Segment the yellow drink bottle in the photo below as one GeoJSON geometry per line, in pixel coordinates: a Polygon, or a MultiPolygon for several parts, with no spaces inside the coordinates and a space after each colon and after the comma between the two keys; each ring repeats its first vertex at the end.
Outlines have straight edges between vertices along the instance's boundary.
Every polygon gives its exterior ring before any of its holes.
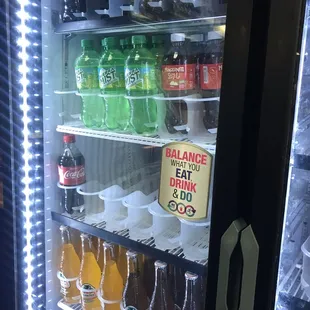
{"type": "Polygon", "coordinates": [[[104,266],[101,280],[100,289],[99,293],[103,309],[108,310],[120,310],[120,306],[124,287],[123,280],[119,272],[116,261],[115,251],[115,247],[113,244],[106,242],[103,243],[104,255],[104,266]]]}
{"type": "Polygon", "coordinates": [[[98,238],[97,241],[97,250],[96,259],[99,266],[101,270],[101,272],[103,271],[104,261],[104,256],[103,243],[104,241],[102,239],[98,238]]]}
{"type": "Polygon", "coordinates": [[[78,288],[76,286],[76,280],[78,279],[80,267],[80,260],[71,242],[71,238],[69,230],[67,226],[61,226],[60,228],[62,240],[61,254],[58,274],[57,275],[60,281],[61,287],[61,293],[63,297],[65,302],[71,304],[78,303],[80,300],[80,296],[78,288]]]}
{"type": "Polygon", "coordinates": [[[100,268],[97,263],[92,247],[92,241],[91,236],[85,234],[81,234],[82,246],[82,258],[80,271],[79,278],[79,282],[82,305],[82,310],[101,310],[101,305],[99,300],[97,296],[97,292],[100,284],[101,272],[100,268]]]}

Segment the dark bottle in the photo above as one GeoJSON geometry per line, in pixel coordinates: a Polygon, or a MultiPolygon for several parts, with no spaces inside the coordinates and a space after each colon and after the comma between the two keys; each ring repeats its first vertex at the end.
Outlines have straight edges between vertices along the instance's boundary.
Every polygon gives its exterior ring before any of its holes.
{"type": "Polygon", "coordinates": [[[84,203],[84,197],[77,193],[75,186],[83,184],[86,180],[85,175],[85,161],[84,157],[76,146],[75,143],[75,135],[68,134],[63,136],[64,145],[65,143],[63,154],[59,156],[58,161],[58,167],[59,181],[61,192],[61,204],[67,213],[72,214],[74,210],[79,209],[84,203]]]}
{"type": "Polygon", "coordinates": [[[170,289],[168,282],[167,269],[167,264],[164,262],[160,261],[156,261],[154,265],[155,265],[155,285],[153,293],[151,302],[149,308],[149,310],[172,310],[175,308],[172,295],[170,289]]]}
{"type": "Polygon", "coordinates": [[[81,14],[86,12],[86,0],[63,0],[63,14],[62,18],[63,22],[69,22],[73,21],[84,20],[85,18],[81,14]]]}
{"type": "Polygon", "coordinates": [[[140,273],[139,266],[138,257],[137,253],[129,250],[126,254],[127,258],[127,265],[128,269],[127,276],[127,280],[125,286],[124,293],[123,291],[122,309],[130,309],[147,310],[149,302],[144,287],[140,273]]]}
{"type": "MultiPolygon", "coordinates": [[[[195,59],[190,54],[186,44],[185,43],[185,33],[176,33],[171,35],[172,46],[167,54],[163,57],[162,72],[162,88],[166,97],[181,97],[189,95],[195,92],[196,85],[195,81],[196,75],[195,71],[196,71],[195,59]]],[[[186,134],[186,126],[188,117],[187,112],[187,105],[184,100],[180,99],[178,100],[171,100],[167,101],[165,122],[168,132],[173,133],[180,131],[186,134]]]]}
{"type": "Polygon", "coordinates": [[[201,293],[201,286],[197,275],[190,272],[186,272],[185,274],[186,284],[186,288],[184,304],[183,305],[182,310],[202,310],[201,293]]]}
{"type": "MultiPolygon", "coordinates": [[[[222,36],[216,32],[213,31],[208,33],[208,40],[206,43],[205,53],[201,54],[199,61],[200,81],[200,91],[203,98],[217,98],[220,96],[222,76],[223,60],[223,49],[224,41],[222,36]]],[[[219,100],[215,99],[215,100],[205,102],[205,107],[204,124],[207,130],[214,130],[218,127],[219,100]]]]}
{"type": "Polygon", "coordinates": [[[177,308],[181,309],[183,305],[185,293],[185,286],[184,275],[185,271],[180,268],[175,266],[176,265],[169,265],[168,268],[169,280],[171,288],[172,293],[173,291],[173,297],[174,303],[176,306],[176,310],[177,308]]]}
{"type": "Polygon", "coordinates": [[[145,257],[143,268],[144,272],[142,273],[144,274],[143,279],[144,286],[146,290],[147,296],[148,296],[150,300],[152,297],[154,287],[155,279],[155,271],[154,267],[155,259],[154,259],[150,257],[145,257]]]}
{"type": "Polygon", "coordinates": [[[196,65],[196,88],[199,92],[200,79],[199,62],[200,55],[203,54],[204,50],[203,46],[204,40],[204,35],[202,34],[195,34],[190,36],[190,53],[194,59],[194,61],[196,65]]]}

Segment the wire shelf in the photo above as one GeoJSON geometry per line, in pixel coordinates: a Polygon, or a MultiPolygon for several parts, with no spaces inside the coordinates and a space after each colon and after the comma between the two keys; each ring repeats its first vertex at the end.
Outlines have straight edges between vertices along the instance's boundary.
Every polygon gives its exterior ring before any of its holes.
{"type": "Polygon", "coordinates": [[[153,146],[157,147],[161,147],[168,143],[178,141],[188,142],[193,143],[207,150],[211,153],[215,154],[216,144],[216,135],[210,135],[210,137],[206,137],[206,142],[193,141],[186,138],[181,140],[173,139],[165,139],[161,138],[157,135],[153,136],[143,136],[131,134],[125,134],[87,128],[79,122],[77,122],[73,125],[57,125],[57,131],[59,132],[73,134],[83,136],[98,138],[109,140],[133,143],[143,145],[153,146]]]}
{"type": "MultiPolygon", "coordinates": [[[[156,246],[155,239],[152,237],[145,239],[140,239],[134,240],[130,239],[130,234],[128,229],[124,229],[112,232],[105,230],[107,225],[105,221],[93,224],[89,224],[85,223],[85,218],[84,214],[78,215],[66,215],[52,212],[52,219],[58,223],[66,225],[97,237],[99,237],[105,240],[116,243],[149,256],[162,260],[180,267],[200,275],[206,275],[208,257],[201,260],[194,260],[185,256],[184,252],[182,247],[178,245],[174,248],[165,250],[160,249],[156,246]]],[[[204,242],[204,250],[208,250],[209,246],[209,242],[204,242]]],[[[190,246],[194,246],[191,243],[190,246]]],[[[197,251],[201,251],[198,248],[197,251]]]]}

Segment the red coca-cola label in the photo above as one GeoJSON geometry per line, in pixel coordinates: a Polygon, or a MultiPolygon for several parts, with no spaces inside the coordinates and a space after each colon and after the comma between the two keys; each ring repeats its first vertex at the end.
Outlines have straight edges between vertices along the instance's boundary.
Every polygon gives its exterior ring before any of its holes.
{"type": "Polygon", "coordinates": [[[173,90],[190,90],[195,88],[195,78],[196,64],[189,64],[185,65],[162,65],[162,83],[163,89],[168,91],[173,90]]]}
{"type": "Polygon", "coordinates": [[[203,90],[217,90],[221,88],[222,74],[222,63],[217,63],[219,64],[200,64],[200,88],[203,90]]]}
{"type": "Polygon", "coordinates": [[[86,179],[85,173],[85,169],[83,165],[79,166],[71,167],[58,166],[59,179],[59,183],[66,186],[72,186],[79,185],[85,183],[86,179]]]}

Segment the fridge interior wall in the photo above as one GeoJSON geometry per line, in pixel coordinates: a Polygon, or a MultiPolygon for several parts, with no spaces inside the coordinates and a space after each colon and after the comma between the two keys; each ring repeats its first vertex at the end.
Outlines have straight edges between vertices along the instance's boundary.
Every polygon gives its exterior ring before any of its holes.
{"type": "MultiPolygon", "coordinates": [[[[104,35],[78,35],[64,36],[54,33],[53,21],[60,11],[60,1],[42,0],[42,8],[43,77],[44,111],[44,155],[45,175],[44,179],[45,195],[46,271],[46,289],[47,309],[57,309],[57,302],[60,298],[60,286],[57,276],[60,242],[59,225],[52,221],[50,211],[63,212],[60,203],[60,193],[57,184],[58,179],[57,168],[57,159],[63,150],[62,133],[55,132],[57,125],[75,123],[81,110],[81,98],[73,94],[58,95],[54,92],[65,89],[76,90],[74,67],[74,61],[81,52],[80,39],[95,39],[98,52],[100,48],[100,40],[104,35]]],[[[159,181],[161,148],[94,138],[90,137],[77,136],[76,144],[85,158],[85,165],[87,181],[95,180],[104,185],[102,189],[115,184],[121,185],[125,188],[137,183],[151,175],[155,175],[155,183],[159,181]]],[[[206,26],[203,31],[208,32],[206,26]]],[[[210,202],[213,197],[210,193],[210,202]]],[[[212,193],[212,183],[210,191],[212,193]]]]}
{"type": "Polygon", "coordinates": [[[289,305],[293,297],[309,302],[310,298],[309,283],[303,281],[305,274],[310,274],[310,269],[302,263],[307,261],[307,255],[303,255],[302,247],[310,235],[309,217],[310,213],[310,167],[309,163],[310,149],[310,79],[310,61],[309,54],[310,50],[309,11],[309,1],[306,6],[304,26],[302,30],[302,40],[300,56],[299,74],[297,86],[297,91],[295,113],[295,117],[291,150],[291,154],[285,215],[282,239],[282,245],[279,269],[276,309],[282,309],[289,305]]]}

